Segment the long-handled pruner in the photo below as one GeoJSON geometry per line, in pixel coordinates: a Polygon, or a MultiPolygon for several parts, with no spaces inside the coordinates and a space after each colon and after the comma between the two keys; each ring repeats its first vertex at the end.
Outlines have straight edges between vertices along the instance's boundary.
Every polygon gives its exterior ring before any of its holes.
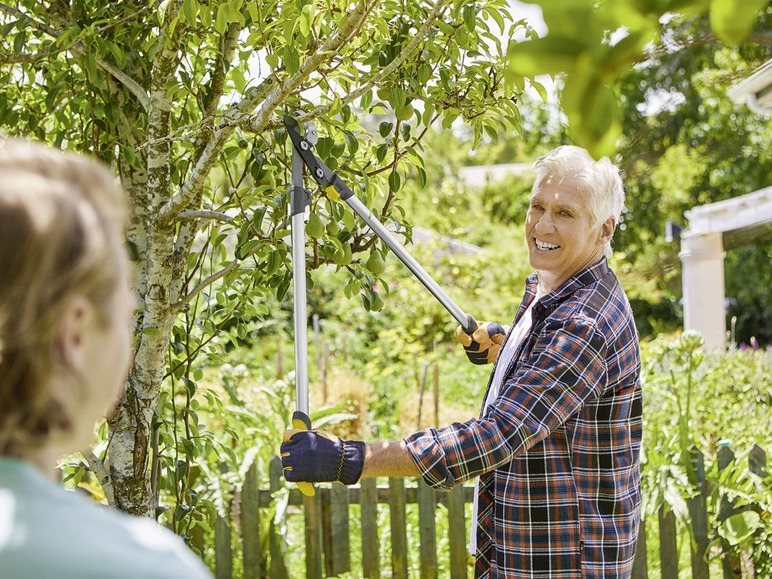
{"type": "MultiPolygon", "coordinates": [[[[295,159],[300,158],[310,172],[315,181],[334,199],[339,198],[347,203],[352,209],[376,234],[441,304],[459,323],[467,334],[471,335],[478,327],[476,320],[470,315],[464,312],[442,289],[400,243],[356,196],[350,188],[331,170],[313,154],[312,149],[317,139],[316,131],[311,122],[305,122],[305,136],[301,136],[298,121],[290,116],[284,116],[283,122],[293,143],[293,187],[295,183],[295,159]]],[[[298,266],[294,259],[295,247],[295,218],[293,212],[293,265],[298,266]]],[[[301,319],[305,322],[305,311],[301,319]]],[[[302,189],[302,175],[299,185],[302,189]]],[[[296,299],[299,294],[296,286],[296,299]]],[[[306,263],[302,261],[303,268],[306,263]]],[[[298,317],[296,312],[296,323],[298,317]]]]}
{"type": "MultiPolygon", "coordinates": [[[[293,273],[294,319],[295,338],[294,342],[296,394],[296,409],[292,417],[292,428],[310,430],[312,426],[309,413],[307,329],[306,287],[305,238],[305,210],[310,202],[310,193],[303,187],[303,173],[304,163],[298,151],[293,148],[292,157],[292,184],[290,190],[291,236],[293,273]]],[[[313,496],[315,492],[313,485],[307,482],[300,482],[296,485],[305,496],[313,496]]],[[[306,126],[306,137],[309,143],[315,143],[317,138],[315,128],[309,122],[306,126]]]]}

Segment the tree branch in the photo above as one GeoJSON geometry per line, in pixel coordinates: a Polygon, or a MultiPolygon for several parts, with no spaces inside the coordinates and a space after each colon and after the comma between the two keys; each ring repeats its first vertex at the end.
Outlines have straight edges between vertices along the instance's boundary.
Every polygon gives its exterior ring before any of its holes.
{"type": "Polygon", "coordinates": [[[193,210],[187,211],[180,212],[177,216],[177,220],[202,219],[211,219],[229,223],[233,222],[234,218],[224,213],[205,210],[193,210]]]}
{"type": "Polygon", "coordinates": [[[274,110],[324,62],[334,57],[345,43],[360,30],[370,12],[378,4],[378,0],[360,0],[355,9],[349,13],[343,25],[313,54],[306,59],[295,74],[285,80],[281,86],[276,86],[273,78],[267,79],[258,87],[247,94],[244,99],[226,111],[186,182],[177,194],[160,209],[158,216],[160,222],[170,222],[179,213],[184,210],[202,187],[224,144],[236,128],[242,124],[250,112],[262,101],[260,109],[249,125],[250,130],[256,133],[264,131],[274,110]]]}
{"type": "MultiPolygon", "coordinates": [[[[357,89],[347,94],[340,102],[344,105],[353,101],[362,95],[398,69],[419,47],[431,31],[437,19],[441,17],[451,0],[438,0],[418,31],[413,36],[410,41],[390,63],[357,89]]],[[[320,117],[328,113],[334,103],[330,103],[316,108],[311,112],[306,112],[298,115],[297,120],[299,124],[320,117]]],[[[253,119],[247,119],[247,122],[240,126],[245,130],[255,131],[255,123],[253,119]]],[[[281,127],[280,123],[269,123],[262,130],[274,130],[281,127]]]]}
{"type": "Polygon", "coordinates": [[[184,307],[199,293],[204,289],[219,279],[223,277],[238,267],[240,262],[234,259],[228,266],[202,280],[198,285],[179,301],[172,305],[173,309],[178,311],[184,307]]]}
{"type": "Polygon", "coordinates": [[[109,505],[116,506],[114,493],[114,489],[110,475],[104,464],[92,451],[80,453],[89,465],[89,469],[94,473],[103,489],[106,499],[109,505]]]}

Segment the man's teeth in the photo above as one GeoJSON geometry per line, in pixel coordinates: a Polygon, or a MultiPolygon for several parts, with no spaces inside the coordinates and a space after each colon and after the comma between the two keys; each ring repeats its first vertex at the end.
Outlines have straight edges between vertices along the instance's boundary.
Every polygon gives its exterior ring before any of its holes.
{"type": "Polygon", "coordinates": [[[535,243],[538,249],[547,250],[556,249],[560,247],[559,245],[549,243],[541,241],[537,239],[535,239],[535,243]]]}

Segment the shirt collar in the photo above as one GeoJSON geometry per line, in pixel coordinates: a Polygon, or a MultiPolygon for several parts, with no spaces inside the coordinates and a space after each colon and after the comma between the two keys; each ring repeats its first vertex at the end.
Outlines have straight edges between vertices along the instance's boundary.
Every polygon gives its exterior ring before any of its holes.
{"type": "MultiPolygon", "coordinates": [[[[603,278],[609,271],[607,258],[603,257],[599,261],[571,277],[555,290],[545,295],[541,298],[540,303],[546,306],[561,301],[581,288],[596,282],[603,278]]],[[[534,271],[526,280],[526,294],[528,304],[536,294],[538,282],[537,274],[534,271]]]]}

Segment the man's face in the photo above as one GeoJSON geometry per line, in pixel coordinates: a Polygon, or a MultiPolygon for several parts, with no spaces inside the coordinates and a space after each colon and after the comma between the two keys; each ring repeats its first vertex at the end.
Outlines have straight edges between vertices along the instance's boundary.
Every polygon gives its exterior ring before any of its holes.
{"type": "Polygon", "coordinates": [[[613,218],[602,224],[595,224],[586,202],[586,195],[580,192],[570,177],[555,178],[547,177],[533,195],[527,215],[525,228],[531,266],[537,270],[540,281],[546,291],[552,291],[569,278],[601,258],[604,246],[613,233],[613,218]]]}

